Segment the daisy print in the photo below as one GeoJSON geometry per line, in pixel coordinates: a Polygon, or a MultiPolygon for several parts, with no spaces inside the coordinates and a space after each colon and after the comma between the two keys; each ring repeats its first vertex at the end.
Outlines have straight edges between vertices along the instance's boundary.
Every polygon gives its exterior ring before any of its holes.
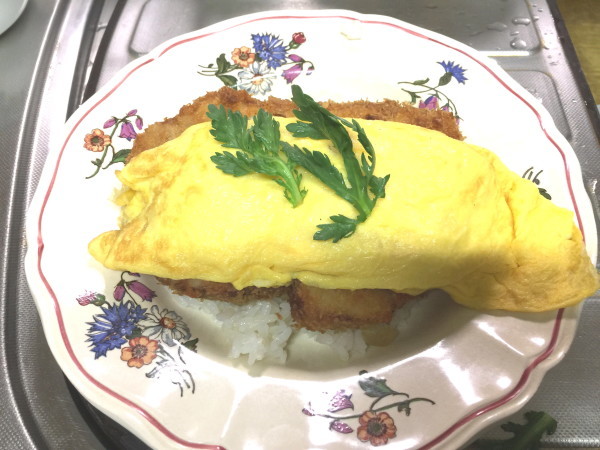
{"type": "Polygon", "coordinates": [[[307,41],[307,37],[301,32],[293,33],[290,40],[286,44],[280,36],[268,32],[251,34],[248,44],[236,47],[228,53],[221,53],[214,62],[205,66],[200,65],[199,75],[216,77],[226,86],[247,91],[252,96],[264,95],[271,91],[277,81],[284,81],[288,84],[294,83],[300,75],[309,76],[314,70],[314,64],[295,51],[307,41]]]}
{"type": "Polygon", "coordinates": [[[160,310],[157,305],[153,305],[144,319],[140,321],[138,325],[141,329],[142,335],[161,340],[169,346],[173,346],[176,342],[189,339],[191,335],[188,327],[181,316],[179,316],[176,312],[165,309],[160,310]]]}

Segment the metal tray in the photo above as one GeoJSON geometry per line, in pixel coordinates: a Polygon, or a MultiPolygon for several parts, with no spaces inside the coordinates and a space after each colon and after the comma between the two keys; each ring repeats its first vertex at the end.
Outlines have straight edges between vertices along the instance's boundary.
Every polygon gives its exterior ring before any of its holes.
{"type": "MultiPolygon", "coordinates": [[[[600,170],[600,119],[554,1],[518,0],[475,2],[468,0],[384,0],[366,3],[355,0],[296,0],[283,3],[272,0],[201,2],[190,0],[31,0],[20,20],[0,38],[0,61],[4,62],[0,83],[0,192],[2,233],[0,237],[0,333],[0,419],[1,448],[19,449],[40,448],[147,448],[138,439],[89,405],[70,385],[53,360],[25,280],[22,263],[25,252],[23,230],[25,213],[49,148],[57,141],[67,116],[124,65],[166,39],[237,15],[271,9],[304,9],[337,8],[388,15],[439,32],[477,48],[498,61],[516,80],[542,101],[580,158],[588,191],[597,213],[599,196],[595,188],[600,170]]],[[[523,409],[545,410],[559,421],[556,433],[543,439],[545,448],[600,448],[600,349],[594,342],[600,319],[600,297],[586,300],[578,333],[567,357],[548,373],[536,395],[523,409]]],[[[498,436],[497,428],[481,434],[487,437],[498,436]]]]}

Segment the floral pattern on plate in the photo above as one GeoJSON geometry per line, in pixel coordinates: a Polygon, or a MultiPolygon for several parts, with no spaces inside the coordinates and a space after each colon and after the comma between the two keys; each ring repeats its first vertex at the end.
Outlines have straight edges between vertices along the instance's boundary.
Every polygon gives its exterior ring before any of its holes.
{"type": "Polygon", "coordinates": [[[431,85],[430,78],[426,78],[410,82],[405,80],[397,83],[403,85],[402,90],[410,95],[410,99],[411,104],[416,104],[419,99],[418,108],[438,109],[449,111],[459,120],[458,110],[454,102],[440,88],[447,85],[454,79],[460,84],[464,84],[468,80],[465,75],[466,69],[452,61],[442,61],[437,63],[442,66],[444,72],[439,78],[435,86],[431,85]]]}
{"type": "Polygon", "coordinates": [[[444,321],[410,322],[416,329],[398,348],[371,353],[358,362],[330,363],[329,353],[301,347],[287,366],[265,365],[253,376],[242,366],[225,360],[213,329],[204,325],[196,311],[154,290],[141,276],[104,269],[91,260],[85,249],[88,241],[115,224],[118,213],[110,195],[120,186],[113,175],[144,122],[129,105],[135,105],[149,124],[170,116],[196,97],[234,80],[239,90],[257,82],[254,89],[285,98],[290,83],[302,82],[313,98],[345,101],[364,98],[410,100],[412,91],[415,107],[453,109],[469,139],[496,152],[504,160],[508,157],[512,169],[552,193],[553,200],[574,208],[592,258],[596,257],[597,232],[576,156],[539,103],[496,65],[460,43],[391,18],[338,11],[265,12],[238,18],[175,38],[127,66],[74,113],[65,126],[63,143],[50,149],[42,177],[28,213],[26,273],[53,354],[75,387],[94,405],[156,448],[243,448],[249,441],[268,449],[294,448],[357,447],[387,442],[389,447],[460,448],[478,431],[509,414],[533,395],[544,373],[561,359],[575,333],[579,310],[571,308],[533,320],[521,316],[476,314],[441,302],[422,316],[439,317],[442,304],[444,321]],[[358,370],[364,368],[392,389],[420,397],[422,390],[436,402],[413,402],[409,419],[396,403],[408,398],[388,395],[372,407],[373,400],[359,384],[358,370]],[[301,47],[285,49],[298,29],[305,33],[301,47]],[[505,120],[513,133],[499,133],[494,120],[505,120]],[[390,58],[390,46],[402,49],[402,58],[390,58]],[[253,76],[269,70],[271,85],[253,76]],[[253,34],[264,44],[265,58],[255,46],[253,34]],[[342,408],[332,412],[327,405],[334,397],[342,408]],[[300,413],[310,399],[313,417],[300,413]],[[482,99],[495,106],[482,114],[482,99]],[[202,386],[201,407],[193,392],[202,386]],[[315,370],[304,362],[318,360],[315,370]],[[82,182],[86,175],[94,176],[94,182],[82,182]],[[197,71],[212,68],[201,77],[197,71]],[[97,161],[88,161],[89,150],[97,161]]]}
{"type": "Polygon", "coordinates": [[[90,179],[97,175],[101,169],[106,169],[114,164],[125,162],[131,150],[130,148],[125,148],[115,151],[115,134],[120,127],[120,131],[118,138],[124,139],[130,142],[137,137],[137,133],[132,122],[133,121],[138,130],[142,129],[144,123],[142,117],[138,114],[137,109],[133,109],[122,117],[117,117],[113,116],[106,121],[102,127],[106,132],[99,128],[95,128],[89,133],[85,135],[83,147],[87,150],[97,153],[103,153],[97,158],[91,162],[95,167],[94,172],[85,179],[90,179]],[[110,149],[110,159],[105,163],[110,149]]]}
{"type": "Polygon", "coordinates": [[[147,365],[153,368],[145,376],[149,378],[167,378],[170,382],[179,386],[181,397],[185,388],[195,392],[195,383],[191,372],[187,369],[183,354],[183,347],[196,352],[197,338],[192,339],[188,326],[181,316],[175,312],[154,304],[149,308],[142,307],[148,302],[152,302],[156,297],[156,293],[139,280],[140,274],[122,271],[120,279],[113,291],[113,302],[107,300],[105,295],[97,292],[87,292],[75,299],[82,306],[97,306],[102,311],[93,315],[86,335],[96,359],[107,356],[110,350],[121,349],[120,359],[130,367],[139,369],[147,365]]]}
{"type": "Polygon", "coordinates": [[[541,182],[539,178],[543,171],[543,169],[536,173],[533,166],[532,166],[523,173],[522,177],[531,181],[538,186],[539,191],[541,195],[549,200],[553,199],[549,193],[548,193],[547,189],[540,187],[541,182]]]}
{"type": "Polygon", "coordinates": [[[339,390],[332,396],[327,393],[323,393],[323,397],[316,401],[311,401],[301,412],[308,416],[316,416],[329,419],[329,429],[343,434],[349,434],[355,431],[348,422],[358,420],[357,439],[363,442],[368,442],[375,447],[386,444],[397,435],[397,428],[393,418],[386,410],[395,410],[399,413],[404,413],[408,417],[411,412],[411,404],[415,402],[425,402],[435,406],[435,401],[422,397],[411,398],[408,393],[395,391],[388,386],[386,379],[365,375],[369,372],[362,370],[359,374],[358,384],[364,395],[374,399],[367,409],[363,410],[357,414],[338,414],[341,411],[350,409],[354,410],[355,406],[352,400],[352,394],[343,389],[339,390]],[[378,404],[384,400],[388,401],[384,404],[378,404]],[[400,400],[392,401],[399,396],[400,400]]]}
{"type": "Polygon", "coordinates": [[[221,53],[214,63],[201,67],[199,74],[206,76],[215,76],[225,85],[236,89],[241,88],[253,95],[263,95],[271,91],[275,80],[280,75],[289,84],[294,82],[299,75],[304,72],[306,66],[305,74],[310,75],[314,69],[314,63],[293,52],[306,42],[307,38],[302,32],[295,32],[288,43],[284,45],[283,40],[271,33],[251,34],[252,47],[240,46],[231,51],[231,61],[226,58],[225,53],[221,53]],[[282,69],[288,65],[288,69],[282,69]]]}

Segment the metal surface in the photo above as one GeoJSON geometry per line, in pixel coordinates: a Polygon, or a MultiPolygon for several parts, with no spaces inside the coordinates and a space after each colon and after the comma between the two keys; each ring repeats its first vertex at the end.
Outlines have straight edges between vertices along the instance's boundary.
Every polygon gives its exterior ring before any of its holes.
{"type": "Polygon", "coordinates": [[[13,449],[46,448],[102,448],[72,401],[63,375],[56,364],[45,341],[38,316],[25,280],[22,265],[25,250],[23,227],[26,208],[45,158],[49,142],[48,131],[64,122],[66,104],[62,96],[69,93],[72,70],[69,44],[78,47],[77,36],[82,32],[73,15],[86,15],[87,2],[80,2],[77,7],[66,2],[31,1],[18,21],[0,37],[0,60],[3,64],[0,79],[0,130],[0,176],[1,226],[0,319],[1,340],[0,367],[0,423],[1,447],[13,449]],[[74,37],[74,41],[55,47],[64,32],[74,37]],[[42,105],[42,99],[48,100],[50,86],[59,101],[42,105]]]}
{"type": "MultiPolygon", "coordinates": [[[[23,272],[25,210],[35,188],[47,151],[61,136],[62,125],[67,115],[124,65],[166,39],[237,15],[264,10],[289,8],[298,9],[338,8],[388,15],[445,34],[485,52],[499,62],[520,83],[539,98],[553,116],[557,126],[574,147],[583,167],[585,182],[597,211],[598,197],[595,186],[600,172],[599,119],[555,5],[544,1],[513,0],[481,2],[466,0],[375,0],[370,2],[321,0],[292,0],[284,3],[272,0],[202,2],[190,0],[72,0],[31,0],[21,18],[0,39],[0,110],[0,218],[3,230],[0,239],[0,436],[0,448],[20,449],[39,448],[145,448],[143,444],[117,424],[96,411],[69,386],[50,354],[23,272]]],[[[544,439],[544,447],[599,448],[600,440],[600,349],[594,341],[600,320],[600,299],[596,296],[585,303],[578,333],[567,357],[546,376],[536,396],[523,408],[547,411],[559,421],[557,433],[544,439]]],[[[499,434],[493,430],[483,434],[491,436],[499,434]]],[[[482,109],[493,107],[482,102],[482,109]]]]}

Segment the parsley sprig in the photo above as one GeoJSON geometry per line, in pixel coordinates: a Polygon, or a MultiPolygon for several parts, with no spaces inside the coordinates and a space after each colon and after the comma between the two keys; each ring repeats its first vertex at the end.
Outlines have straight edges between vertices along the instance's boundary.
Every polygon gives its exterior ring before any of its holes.
{"type": "Polygon", "coordinates": [[[217,153],[210,158],[217,168],[228,174],[238,177],[252,173],[259,173],[273,177],[274,181],[283,187],[286,199],[295,207],[301,204],[306,194],[306,190],[300,187],[302,176],[295,168],[295,164],[283,158],[280,151],[281,142],[280,137],[279,123],[274,120],[272,115],[260,109],[253,119],[253,125],[248,129],[248,118],[240,113],[227,110],[222,106],[209,105],[207,115],[212,121],[211,133],[224,147],[240,149],[234,154],[228,151],[217,153]]]}
{"type": "Polygon", "coordinates": [[[294,137],[306,137],[314,139],[328,139],[342,156],[346,177],[334,166],[326,154],[282,142],[282,149],[290,161],[302,167],[319,179],[339,196],[350,203],[358,211],[358,217],[352,218],[339,214],[330,216],[331,223],[317,225],[319,229],[312,238],[316,240],[333,240],[334,243],[353,234],[357,226],[368,218],[376,204],[377,200],[385,197],[385,188],[390,176],[378,177],[374,175],[376,158],[375,151],[364,130],[356,120],[348,121],[334,115],[303,92],[299,86],[295,85],[292,88],[292,99],[299,109],[293,112],[300,121],[286,126],[294,137]],[[359,142],[365,150],[358,159],[353,149],[352,140],[346,128],[356,131],[359,142]]]}
{"type": "Polygon", "coordinates": [[[293,112],[300,121],[288,125],[287,129],[296,137],[330,140],[343,159],[345,177],[326,154],[300,147],[281,141],[279,125],[272,115],[260,109],[253,119],[253,125],[248,128],[248,118],[240,113],[227,110],[222,106],[209,105],[207,115],[212,121],[211,133],[224,147],[240,149],[234,154],[227,151],[216,153],[210,158],[219,170],[237,177],[253,173],[259,173],[267,175],[284,188],[284,195],[294,207],[301,204],[308,191],[300,187],[302,176],[296,168],[301,166],[357,209],[358,215],[354,218],[339,214],[330,216],[331,223],[317,225],[318,230],[312,237],[316,240],[331,240],[335,243],[352,235],[359,224],[367,220],[376,204],[377,200],[385,197],[385,187],[390,175],[379,177],[374,175],[376,157],[375,151],[364,130],[356,120],[349,121],[338,117],[328,111],[303,92],[299,86],[293,85],[292,90],[292,99],[299,109],[293,112]],[[358,159],[353,149],[353,143],[347,128],[354,130],[364,150],[358,159]]]}

